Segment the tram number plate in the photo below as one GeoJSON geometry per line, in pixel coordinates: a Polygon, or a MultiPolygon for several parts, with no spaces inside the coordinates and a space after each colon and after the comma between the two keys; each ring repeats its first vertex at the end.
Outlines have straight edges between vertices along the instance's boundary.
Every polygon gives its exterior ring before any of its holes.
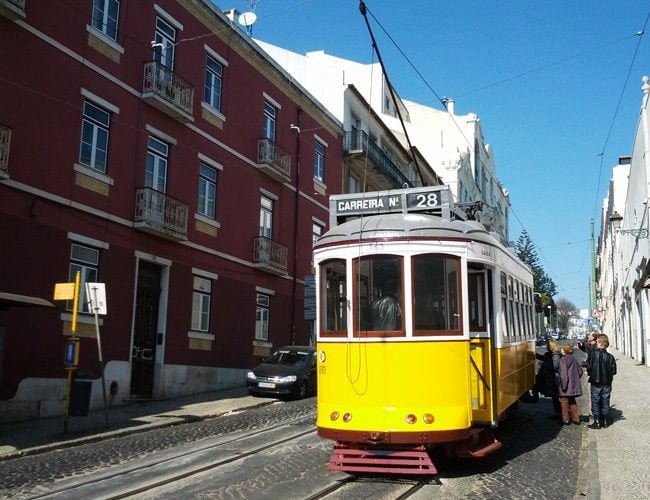
{"type": "Polygon", "coordinates": [[[264,388],[275,388],[277,384],[265,382],[259,382],[258,385],[259,387],[264,388]]]}

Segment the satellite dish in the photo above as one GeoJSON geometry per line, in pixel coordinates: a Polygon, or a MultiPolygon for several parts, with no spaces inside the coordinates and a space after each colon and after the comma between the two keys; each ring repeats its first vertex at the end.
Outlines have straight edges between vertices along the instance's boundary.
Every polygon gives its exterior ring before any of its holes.
{"type": "Polygon", "coordinates": [[[257,18],[256,14],[253,12],[244,12],[239,16],[238,21],[242,26],[249,27],[253,25],[256,22],[257,18]]]}

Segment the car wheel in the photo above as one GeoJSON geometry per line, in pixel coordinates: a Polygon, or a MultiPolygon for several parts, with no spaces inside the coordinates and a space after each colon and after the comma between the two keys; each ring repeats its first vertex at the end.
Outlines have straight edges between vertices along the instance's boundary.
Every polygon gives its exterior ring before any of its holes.
{"type": "Polygon", "coordinates": [[[308,388],[307,381],[303,381],[300,386],[300,388],[298,394],[298,398],[301,399],[307,397],[308,393],[308,388]]]}

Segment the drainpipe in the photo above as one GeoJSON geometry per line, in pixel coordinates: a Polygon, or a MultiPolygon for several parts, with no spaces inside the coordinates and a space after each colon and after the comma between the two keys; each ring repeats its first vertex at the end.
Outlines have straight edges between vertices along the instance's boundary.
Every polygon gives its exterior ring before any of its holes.
{"type": "Polygon", "coordinates": [[[300,132],[302,109],[298,106],[297,113],[296,124],[291,124],[290,129],[295,132],[296,136],[296,188],[294,206],[294,217],[293,240],[294,241],[292,274],[293,272],[291,306],[291,345],[295,345],[296,329],[296,307],[298,252],[298,232],[300,180],[301,140],[300,132]]]}

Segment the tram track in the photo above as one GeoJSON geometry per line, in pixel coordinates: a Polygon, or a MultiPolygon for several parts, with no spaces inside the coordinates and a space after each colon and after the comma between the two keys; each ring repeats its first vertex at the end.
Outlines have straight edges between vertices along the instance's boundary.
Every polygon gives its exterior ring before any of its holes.
{"type": "MultiPolygon", "coordinates": [[[[410,498],[425,487],[430,485],[439,486],[441,485],[440,481],[434,478],[429,477],[415,478],[404,478],[397,476],[393,477],[377,476],[349,476],[325,487],[321,490],[306,498],[306,500],[320,500],[330,498],[339,498],[336,494],[341,494],[343,490],[355,487],[365,489],[370,485],[376,485],[380,484],[384,487],[388,484],[393,486],[395,491],[391,492],[392,496],[395,500],[405,500],[410,498]]],[[[352,494],[347,496],[356,496],[352,494]]]]}
{"type": "Polygon", "coordinates": [[[38,487],[41,491],[24,492],[26,496],[20,495],[13,498],[40,499],[98,498],[109,500],[136,497],[159,488],[163,488],[196,475],[235,463],[257,454],[279,447],[316,433],[314,428],[288,433],[288,429],[304,424],[312,425],[310,419],[303,416],[274,426],[236,436],[225,436],[202,446],[196,444],[185,446],[183,450],[174,449],[163,452],[161,456],[155,456],[139,461],[138,465],[114,466],[108,471],[97,471],[78,478],[65,479],[57,484],[38,487]],[[265,444],[255,445],[261,441],[265,444]]]}

